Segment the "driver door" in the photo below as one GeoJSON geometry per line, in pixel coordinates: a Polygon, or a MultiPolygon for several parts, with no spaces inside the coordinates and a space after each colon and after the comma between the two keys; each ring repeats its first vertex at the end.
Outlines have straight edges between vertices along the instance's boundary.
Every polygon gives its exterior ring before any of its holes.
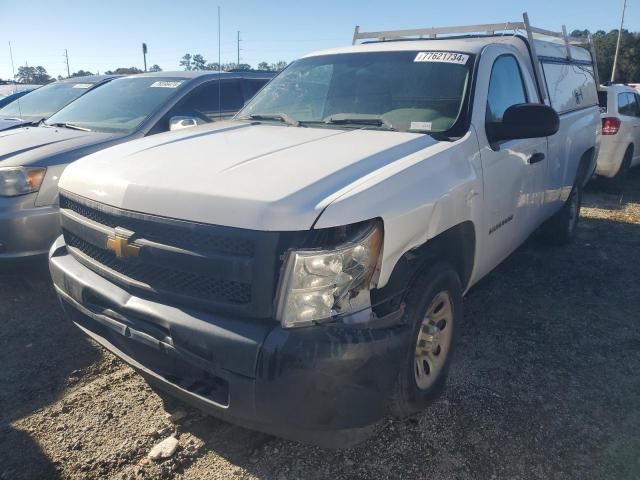
{"type": "Polygon", "coordinates": [[[516,104],[538,102],[538,96],[528,70],[519,61],[515,53],[504,47],[498,47],[482,55],[484,71],[489,72],[486,100],[482,110],[484,114],[478,129],[478,136],[480,140],[484,191],[483,235],[487,254],[483,260],[485,273],[490,271],[523,242],[537,226],[543,197],[544,175],[546,166],[547,138],[519,139],[491,143],[487,138],[487,126],[494,122],[500,122],[507,108],[516,104]]]}

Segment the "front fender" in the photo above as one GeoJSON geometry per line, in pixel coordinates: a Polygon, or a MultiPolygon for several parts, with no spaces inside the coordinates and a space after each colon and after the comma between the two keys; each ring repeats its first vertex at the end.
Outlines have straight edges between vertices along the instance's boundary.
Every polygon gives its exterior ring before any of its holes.
{"type": "Polygon", "coordinates": [[[398,260],[407,252],[425,243],[430,239],[454,226],[467,221],[477,222],[479,214],[478,205],[482,197],[481,164],[474,131],[454,142],[442,142],[393,162],[377,171],[376,175],[332,201],[325,209],[315,224],[315,228],[334,227],[377,217],[382,218],[384,225],[384,245],[378,287],[385,286],[398,260]]]}

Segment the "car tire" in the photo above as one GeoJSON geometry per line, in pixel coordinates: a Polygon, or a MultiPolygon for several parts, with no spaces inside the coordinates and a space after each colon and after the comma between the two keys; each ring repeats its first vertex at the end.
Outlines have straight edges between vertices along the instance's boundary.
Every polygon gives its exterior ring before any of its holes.
{"type": "Polygon", "coordinates": [[[582,201],[582,182],[576,181],[567,200],[561,209],[542,225],[541,230],[541,236],[545,244],[560,246],[568,244],[575,238],[582,201]]]}
{"type": "Polygon", "coordinates": [[[411,329],[401,367],[391,397],[390,409],[392,414],[399,417],[409,416],[422,410],[440,394],[445,385],[459,327],[463,315],[462,308],[462,287],[460,279],[454,268],[447,263],[440,262],[433,265],[418,277],[408,294],[405,303],[404,319],[411,329]]]}
{"type": "Polygon", "coordinates": [[[618,171],[614,177],[608,179],[607,185],[607,189],[612,193],[620,193],[623,191],[631,166],[633,155],[633,147],[630,145],[625,152],[622,162],[618,171]]]}

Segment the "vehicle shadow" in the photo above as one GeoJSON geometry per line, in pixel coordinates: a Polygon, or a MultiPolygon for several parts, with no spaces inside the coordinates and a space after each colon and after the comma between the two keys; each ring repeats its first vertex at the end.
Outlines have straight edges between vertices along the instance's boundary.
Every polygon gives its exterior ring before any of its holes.
{"type": "Polygon", "coordinates": [[[1,266],[0,273],[0,384],[0,474],[0,479],[47,479],[60,478],[55,466],[28,432],[15,427],[14,422],[55,402],[65,387],[69,387],[69,377],[73,374],[79,375],[100,358],[100,352],[86,340],[78,329],[68,320],[64,319],[51,285],[45,260],[1,266]]]}

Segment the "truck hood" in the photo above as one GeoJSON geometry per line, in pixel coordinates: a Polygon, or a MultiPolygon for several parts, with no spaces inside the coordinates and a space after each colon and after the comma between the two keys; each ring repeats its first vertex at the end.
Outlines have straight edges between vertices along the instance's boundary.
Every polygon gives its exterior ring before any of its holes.
{"type": "Polygon", "coordinates": [[[301,128],[267,124],[254,124],[236,121],[145,138],[100,151],[69,166],[60,180],[60,188],[118,208],[192,221],[251,229],[288,231],[309,229],[323,210],[335,198],[386,166],[416,152],[434,147],[438,142],[428,135],[374,130],[343,130],[323,128],[301,128]]]}
{"type": "Polygon", "coordinates": [[[78,131],[65,128],[41,127],[26,127],[10,130],[0,133],[0,167],[23,166],[32,165],[49,166],[68,163],[82,156],[92,152],[91,148],[86,148],[100,145],[116,137],[114,134],[78,131]]]}

